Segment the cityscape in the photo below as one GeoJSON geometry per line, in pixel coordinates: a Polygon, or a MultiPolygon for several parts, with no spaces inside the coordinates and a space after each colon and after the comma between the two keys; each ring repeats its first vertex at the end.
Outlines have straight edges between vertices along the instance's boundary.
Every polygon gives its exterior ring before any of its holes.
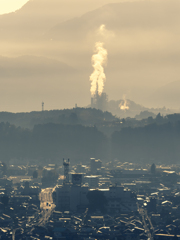
{"type": "Polygon", "coordinates": [[[179,219],[180,179],[179,174],[180,166],[176,165],[147,165],[143,167],[138,164],[117,161],[104,163],[99,159],[91,158],[88,165],[77,164],[72,166],[70,160],[71,159],[59,161],[59,164],[49,164],[45,167],[34,165],[27,166],[19,165],[7,165],[1,162],[1,212],[0,218],[1,224],[0,233],[1,239],[179,239],[179,219]]]}
{"type": "Polygon", "coordinates": [[[0,128],[0,240],[156,240],[180,240],[180,79],[180,0],[29,0],[1,0],[0,5],[0,128]]]}

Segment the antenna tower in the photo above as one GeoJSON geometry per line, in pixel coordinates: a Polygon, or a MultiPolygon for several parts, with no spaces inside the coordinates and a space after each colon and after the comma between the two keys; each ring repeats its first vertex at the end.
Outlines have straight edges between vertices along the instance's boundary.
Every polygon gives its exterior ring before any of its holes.
{"type": "Polygon", "coordinates": [[[44,102],[42,102],[42,111],[44,111],[44,102]]]}
{"type": "Polygon", "coordinates": [[[69,169],[70,162],[69,158],[68,161],[67,161],[63,159],[64,173],[64,184],[68,184],[69,182],[69,169]]]}

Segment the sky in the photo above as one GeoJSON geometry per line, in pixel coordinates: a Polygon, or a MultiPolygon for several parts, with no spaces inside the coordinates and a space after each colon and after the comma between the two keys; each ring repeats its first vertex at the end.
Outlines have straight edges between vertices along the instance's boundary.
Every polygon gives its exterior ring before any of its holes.
{"type": "Polygon", "coordinates": [[[29,1],[27,0],[0,0],[0,14],[9,13],[9,12],[13,12],[20,8],[27,2],[29,1]]]}
{"type": "MultiPolygon", "coordinates": [[[[94,53],[95,42],[104,42],[104,47],[107,51],[107,63],[104,67],[106,78],[104,88],[109,100],[119,100],[125,97],[147,107],[166,107],[179,109],[180,103],[179,91],[180,87],[180,29],[179,0],[29,0],[28,4],[15,14],[10,14],[6,16],[1,16],[0,27],[1,31],[0,38],[0,102],[0,111],[10,111],[14,112],[40,110],[43,100],[46,109],[54,109],[75,107],[76,102],[79,107],[88,105],[91,99],[89,78],[93,72],[93,68],[91,60],[94,53]],[[106,25],[106,34],[102,36],[97,32],[101,25],[106,25]],[[109,3],[117,2],[115,4],[103,5],[109,3]]],[[[18,10],[28,0],[0,0],[0,13],[18,10]]]]}

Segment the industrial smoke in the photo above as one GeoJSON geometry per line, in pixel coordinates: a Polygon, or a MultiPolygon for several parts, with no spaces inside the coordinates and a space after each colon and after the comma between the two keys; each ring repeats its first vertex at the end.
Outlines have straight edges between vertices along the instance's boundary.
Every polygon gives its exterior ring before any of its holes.
{"type": "Polygon", "coordinates": [[[123,99],[124,98],[122,102],[121,100],[121,103],[119,105],[120,109],[125,111],[128,110],[129,110],[129,106],[127,105],[127,101],[124,95],[123,99]]]}
{"type": "MultiPolygon", "coordinates": [[[[102,42],[96,42],[95,47],[95,53],[92,57],[92,65],[94,69],[94,70],[90,77],[91,84],[91,88],[90,90],[92,98],[97,92],[100,97],[104,89],[104,85],[106,78],[106,76],[104,72],[104,65],[106,64],[107,60],[107,51],[104,47],[104,43],[102,42]]],[[[99,29],[99,32],[103,35],[104,33],[105,25],[101,25],[99,29]]]]}

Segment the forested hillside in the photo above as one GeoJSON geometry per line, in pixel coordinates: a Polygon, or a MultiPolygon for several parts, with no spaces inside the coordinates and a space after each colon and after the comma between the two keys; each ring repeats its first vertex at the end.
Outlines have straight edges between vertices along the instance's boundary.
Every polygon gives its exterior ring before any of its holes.
{"type": "Polygon", "coordinates": [[[139,121],[135,119],[118,119],[114,117],[109,113],[94,109],[77,109],[71,110],[67,110],[47,112],[23,113],[19,114],[5,113],[0,114],[1,119],[7,117],[14,121],[18,119],[25,122],[28,118],[33,127],[28,129],[16,126],[6,122],[0,122],[0,161],[8,161],[13,159],[22,160],[25,162],[45,163],[46,161],[57,162],[63,158],[71,158],[72,161],[80,161],[86,164],[91,157],[99,158],[104,161],[112,160],[116,158],[121,161],[140,162],[152,163],[153,162],[167,163],[170,161],[174,163],[178,162],[180,158],[180,114],[169,115],[164,117],[159,114],[154,118],[150,117],[139,121]]]}
{"type": "Polygon", "coordinates": [[[112,133],[112,158],[117,158],[123,161],[138,162],[153,163],[153,162],[162,164],[171,162],[172,163],[178,163],[180,159],[180,120],[174,123],[170,122],[162,124],[158,124],[156,123],[148,125],[144,127],[134,128],[123,128],[121,131],[112,133]]]}
{"type": "Polygon", "coordinates": [[[54,123],[60,124],[58,123],[67,124],[80,124],[88,126],[94,126],[95,124],[99,124],[105,122],[119,120],[109,112],[103,112],[100,110],[89,108],[73,108],[75,109],[54,110],[48,111],[30,112],[26,113],[22,112],[22,113],[0,112],[0,122],[8,122],[17,126],[19,126],[25,128],[33,128],[35,124],[54,123]]]}
{"type": "Polygon", "coordinates": [[[36,125],[32,130],[22,129],[19,126],[18,128],[8,123],[0,123],[0,161],[8,161],[12,159],[23,159],[30,162],[36,160],[37,163],[42,163],[47,160],[51,161],[56,162],[63,158],[63,157],[72,159],[72,161],[81,160],[87,161],[90,157],[95,156],[102,159],[106,159],[107,155],[107,139],[102,133],[98,131],[96,127],[84,127],[80,125],[72,125],[54,124],[52,123],[40,125],[36,125]]]}

